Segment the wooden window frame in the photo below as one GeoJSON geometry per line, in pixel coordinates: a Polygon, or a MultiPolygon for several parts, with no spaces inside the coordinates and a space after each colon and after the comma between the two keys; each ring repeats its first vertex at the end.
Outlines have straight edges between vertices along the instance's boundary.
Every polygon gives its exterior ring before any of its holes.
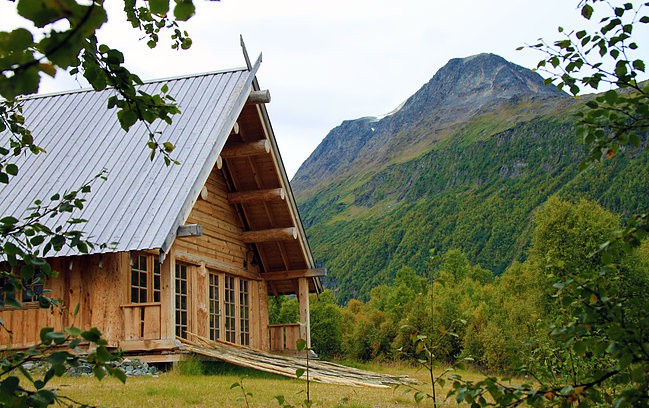
{"type": "Polygon", "coordinates": [[[208,283],[209,321],[208,329],[209,333],[209,338],[212,340],[216,340],[220,339],[222,331],[221,329],[222,311],[221,303],[222,299],[220,291],[222,286],[221,281],[221,274],[212,272],[208,272],[208,283]]]}
{"type": "Polygon", "coordinates": [[[187,339],[190,326],[189,316],[192,310],[190,302],[191,298],[189,292],[190,278],[192,270],[192,266],[184,263],[175,263],[174,280],[175,284],[174,297],[174,308],[175,318],[174,329],[176,337],[187,339]],[[182,291],[183,285],[182,285],[184,281],[184,292],[182,291]],[[184,301],[184,308],[183,305],[183,299],[184,301]]]}
{"type": "Polygon", "coordinates": [[[48,291],[46,287],[46,282],[41,274],[40,270],[37,269],[30,283],[27,282],[23,279],[17,278],[22,282],[24,289],[20,289],[16,289],[14,293],[10,295],[9,293],[4,292],[0,293],[0,296],[4,296],[5,299],[9,297],[20,302],[21,307],[17,308],[13,306],[6,306],[0,307],[0,310],[8,310],[31,309],[40,308],[39,301],[34,297],[45,294],[48,291]],[[35,296],[30,297],[26,297],[25,289],[31,289],[35,296]],[[34,282],[38,278],[40,282],[34,283],[34,282]]]}
{"type": "Polygon", "coordinates": [[[225,328],[224,337],[227,342],[237,343],[237,287],[237,278],[234,276],[226,274],[224,283],[225,291],[225,296],[223,300],[223,305],[225,324],[225,328]]]}
{"type": "Polygon", "coordinates": [[[238,305],[239,315],[238,319],[239,323],[238,331],[239,335],[239,344],[245,346],[250,346],[250,285],[250,281],[242,278],[238,278],[239,286],[239,300],[238,305]]]}
{"type": "Polygon", "coordinates": [[[129,287],[128,296],[130,304],[153,303],[161,303],[161,266],[156,260],[154,255],[143,253],[135,253],[131,255],[131,272],[129,282],[129,287]],[[144,275],[146,282],[142,286],[142,278],[144,275]],[[138,278],[136,283],[134,273],[138,273],[138,278]],[[138,294],[136,299],[133,298],[135,293],[138,294]]]}

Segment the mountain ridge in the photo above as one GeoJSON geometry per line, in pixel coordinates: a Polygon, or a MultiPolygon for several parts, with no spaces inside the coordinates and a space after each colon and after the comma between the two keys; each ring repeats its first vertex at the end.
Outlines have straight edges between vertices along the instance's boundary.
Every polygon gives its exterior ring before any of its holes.
{"type": "Polygon", "coordinates": [[[366,166],[383,167],[409,152],[402,147],[407,144],[416,153],[448,135],[459,122],[463,123],[486,107],[496,108],[500,105],[514,101],[522,103],[535,99],[571,98],[553,87],[545,87],[541,76],[493,54],[485,53],[469,57],[452,59],[415,93],[405,100],[401,107],[386,115],[379,117],[368,116],[351,120],[346,120],[330,131],[321,143],[300,167],[291,181],[298,197],[303,193],[314,191],[315,187],[321,188],[320,183],[334,181],[349,174],[350,165],[356,161],[366,166]],[[426,131],[411,132],[413,126],[436,130],[433,135],[426,131]],[[402,134],[408,128],[407,135],[402,134]]]}
{"type": "Polygon", "coordinates": [[[649,194],[643,184],[649,177],[649,153],[644,150],[612,160],[584,172],[578,172],[578,165],[586,152],[574,137],[573,115],[588,98],[574,99],[552,88],[543,88],[540,76],[491,54],[480,54],[469,59],[454,59],[403,104],[401,109],[383,118],[364,118],[346,121],[332,130],[305,163],[292,182],[301,215],[315,256],[328,270],[327,286],[335,290],[342,303],[355,296],[366,300],[373,287],[392,280],[400,268],[408,266],[425,276],[430,248],[441,254],[450,249],[461,249],[470,260],[498,274],[514,262],[523,260],[530,240],[532,214],[552,194],[570,200],[586,199],[595,200],[611,211],[628,214],[638,212],[643,202],[649,202],[649,194]],[[633,166],[634,173],[625,172],[627,166],[633,166]]]}

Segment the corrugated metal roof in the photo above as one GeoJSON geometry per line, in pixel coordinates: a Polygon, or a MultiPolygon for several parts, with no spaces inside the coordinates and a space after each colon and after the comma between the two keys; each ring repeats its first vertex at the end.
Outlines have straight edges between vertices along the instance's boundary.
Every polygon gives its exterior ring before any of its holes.
{"type": "MultiPolygon", "coordinates": [[[[142,88],[145,92],[154,93],[165,83],[183,113],[174,116],[171,126],[159,120],[150,127],[155,132],[161,132],[160,141],[171,141],[177,147],[171,156],[182,164],[166,166],[158,154],[153,161],[149,160],[148,134],[144,125],[138,122],[127,133],[121,129],[114,110],[106,110],[106,100],[114,91],[95,92],[90,90],[34,97],[24,101],[24,116],[37,144],[47,150],[46,154],[36,156],[29,154],[17,158],[19,173],[8,185],[0,187],[0,215],[22,218],[35,200],[42,199],[46,205],[53,194],[77,189],[105,169],[109,172],[107,181],[97,180],[93,185],[84,210],[75,212],[72,216],[87,219],[87,223],[73,226],[83,231],[93,243],[115,243],[114,247],[96,252],[160,249],[167,251],[175,238],[177,229],[187,218],[252,88],[252,82],[259,64],[259,60],[253,69],[216,72],[147,83],[142,88]]],[[[77,255],[76,249],[64,249],[59,255],[77,255]]],[[[0,140],[6,145],[7,135],[0,135],[0,140]]],[[[68,217],[51,222],[63,223],[68,217]]]]}

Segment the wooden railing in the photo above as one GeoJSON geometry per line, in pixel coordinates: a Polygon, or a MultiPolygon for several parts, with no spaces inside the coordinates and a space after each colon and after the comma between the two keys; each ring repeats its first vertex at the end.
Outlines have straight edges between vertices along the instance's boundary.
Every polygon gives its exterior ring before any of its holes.
{"type": "Polygon", "coordinates": [[[152,340],[161,338],[161,307],[160,303],[140,303],[138,304],[130,304],[121,306],[124,313],[125,340],[152,340]]]}
{"type": "Polygon", "coordinates": [[[297,341],[300,337],[300,324],[283,324],[269,325],[271,351],[279,352],[288,351],[297,351],[297,341]]]}

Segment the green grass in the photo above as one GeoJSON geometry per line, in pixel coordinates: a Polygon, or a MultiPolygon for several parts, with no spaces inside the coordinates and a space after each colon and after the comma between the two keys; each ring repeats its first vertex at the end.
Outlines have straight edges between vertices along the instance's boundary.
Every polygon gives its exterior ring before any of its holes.
{"type": "MultiPolygon", "coordinates": [[[[238,401],[242,396],[241,388],[231,389],[232,384],[243,380],[244,391],[252,393],[249,402],[251,407],[279,407],[274,395],[283,395],[290,404],[298,406],[305,400],[306,381],[286,378],[220,363],[200,363],[201,371],[192,370],[190,374],[180,368],[161,374],[158,378],[146,377],[128,378],[125,385],[110,377],[99,382],[92,378],[79,378],[65,377],[54,382],[60,393],[77,401],[92,405],[112,407],[244,407],[243,401],[238,401]]],[[[418,405],[413,401],[412,392],[404,394],[405,389],[350,387],[327,384],[311,383],[311,398],[320,407],[363,408],[370,407],[432,407],[432,401],[425,401],[418,405]]],[[[427,374],[412,367],[400,365],[363,365],[361,368],[394,375],[407,375],[425,382],[427,374]]],[[[461,373],[466,378],[479,378],[475,373],[461,373]]],[[[438,390],[438,395],[442,397],[446,395],[447,389],[438,390]]],[[[422,390],[427,391],[430,387],[422,384],[422,390]]]]}

